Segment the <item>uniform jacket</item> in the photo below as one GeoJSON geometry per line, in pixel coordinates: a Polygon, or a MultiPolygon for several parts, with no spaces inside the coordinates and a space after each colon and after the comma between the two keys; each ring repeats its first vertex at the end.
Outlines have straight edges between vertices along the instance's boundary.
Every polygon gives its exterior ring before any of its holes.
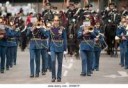
{"type": "Polygon", "coordinates": [[[78,38],[80,41],[80,50],[84,50],[93,51],[94,47],[94,39],[96,36],[94,32],[92,32],[86,35],[83,35],[83,27],[82,25],[78,31],[78,38]]]}
{"type": "Polygon", "coordinates": [[[62,27],[63,28],[59,27],[58,28],[52,27],[50,31],[49,32],[49,50],[52,51],[57,52],[61,52],[66,51],[67,45],[67,39],[66,30],[62,27]],[[60,32],[62,33],[59,33],[60,32]]]}
{"type": "Polygon", "coordinates": [[[42,39],[40,38],[44,37],[48,37],[48,30],[47,32],[44,28],[40,28],[32,32],[30,27],[29,29],[28,27],[27,31],[27,35],[30,39],[30,47],[28,48],[33,49],[42,49],[42,39]],[[35,33],[33,32],[38,31],[35,33]]]}

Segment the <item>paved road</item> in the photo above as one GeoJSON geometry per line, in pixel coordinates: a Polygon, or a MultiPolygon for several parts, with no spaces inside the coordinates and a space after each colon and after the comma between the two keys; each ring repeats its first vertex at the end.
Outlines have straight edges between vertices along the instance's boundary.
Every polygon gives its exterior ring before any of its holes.
{"type": "MultiPolygon", "coordinates": [[[[128,82],[128,70],[126,70],[123,68],[119,66],[119,57],[117,58],[111,57],[107,55],[103,52],[102,52],[100,60],[100,71],[94,71],[93,75],[90,77],[82,77],[80,76],[81,70],[81,60],[74,58],[76,57],[71,57],[67,56],[67,59],[64,59],[63,68],[63,76],[61,84],[69,83],[76,84],[127,84],[128,82]]],[[[6,72],[4,74],[0,74],[0,84],[50,84],[51,82],[51,73],[49,72],[44,76],[40,75],[40,77],[38,78],[29,78],[29,51],[27,50],[24,52],[20,52],[22,51],[18,50],[18,60],[17,65],[13,67],[13,68],[8,71],[4,71],[6,72]]],[[[55,83],[57,83],[56,81],[55,83]]]]}

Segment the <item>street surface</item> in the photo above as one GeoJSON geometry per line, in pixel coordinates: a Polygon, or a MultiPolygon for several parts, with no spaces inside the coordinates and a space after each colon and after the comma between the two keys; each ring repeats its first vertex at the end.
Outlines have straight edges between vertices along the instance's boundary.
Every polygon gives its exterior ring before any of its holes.
{"type": "MultiPolygon", "coordinates": [[[[80,76],[81,70],[81,60],[79,59],[74,58],[76,57],[71,57],[67,56],[67,58],[63,60],[63,65],[62,82],[59,83],[62,84],[127,84],[128,82],[128,70],[126,70],[122,67],[120,67],[119,63],[120,61],[119,56],[115,58],[116,57],[112,57],[108,56],[104,51],[101,53],[100,64],[100,70],[98,71],[94,71],[92,76],[91,77],[87,76],[83,77],[80,76]]],[[[25,52],[21,52],[19,48],[18,53],[18,58],[17,65],[12,67],[9,71],[5,71],[5,73],[3,74],[0,73],[0,84],[51,84],[51,72],[48,71],[44,76],[40,74],[40,77],[38,78],[31,78],[29,77],[30,73],[29,62],[29,52],[28,48],[25,52]]],[[[55,84],[57,83],[59,82],[55,82],[55,84]]]]}

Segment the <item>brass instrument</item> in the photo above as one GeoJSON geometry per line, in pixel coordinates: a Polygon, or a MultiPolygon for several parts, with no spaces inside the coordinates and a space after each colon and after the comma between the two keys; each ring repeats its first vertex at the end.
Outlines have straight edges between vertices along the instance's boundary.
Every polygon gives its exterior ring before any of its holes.
{"type": "Polygon", "coordinates": [[[5,26],[2,24],[0,24],[0,38],[1,40],[4,36],[6,32],[5,31],[5,26]]]}
{"type": "Polygon", "coordinates": [[[46,29],[49,30],[53,27],[53,24],[51,22],[47,22],[46,25],[46,29]]]}
{"type": "Polygon", "coordinates": [[[33,32],[36,28],[37,29],[41,28],[42,24],[42,21],[38,21],[32,24],[34,25],[31,27],[32,29],[33,32]]]}
{"type": "Polygon", "coordinates": [[[94,31],[94,27],[92,26],[86,26],[85,25],[84,30],[88,30],[89,32],[93,32],[94,31]]]}
{"type": "Polygon", "coordinates": [[[94,27],[93,26],[89,26],[88,28],[89,32],[93,32],[94,31],[94,27]]]}

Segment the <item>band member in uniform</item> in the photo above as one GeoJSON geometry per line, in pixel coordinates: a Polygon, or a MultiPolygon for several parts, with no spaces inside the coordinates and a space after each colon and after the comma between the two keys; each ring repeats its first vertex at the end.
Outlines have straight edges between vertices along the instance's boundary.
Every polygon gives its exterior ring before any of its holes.
{"type": "Polygon", "coordinates": [[[82,71],[80,75],[83,76],[87,76],[85,75],[90,76],[91,76],[92,66],[91,60],[93,57],[92,58],[94,46],[94,38],[96,37],[94,32],[90,32],[94,29],[93,28],[91,25],[90,21],[86,20],[87,21],[83,22],[83,26],[81,26],[78,32],[78,38],[80,41],[80,55],[82,62],[82,71]]]}
{"type": "Polygon", "coordinates": [[[75,27],[75,23],[76,21],[74,16],[75,14],[75,8],[74,4],[70,4],[69,9],[67,12],[66,16],[67,16],[68,21],[67,30],[68,28],[67,32],[68,46],[68,54],[70,54],[72,56],[75,50],[75,48],[74,48],[76,44],[75,43],[76,32],[74,31],[76,30],[75,27]]]}
{"type": "Polygon", "coordinates": [[[46,29],[45,29],[42,27],[39,28],[38,26],[40,25],[38,23],[34,23],[33,27],[29,27],[27,30],[27,34],[26,34],[29,38],[30,36],[30,48],[29,46],[30,53],[30,76],[32,79],[35,75],[35,77],[39,77],[40,67],[40,58],[42,46],[41,47],[42,42],[42,38],[41,40],[42,36],[48,36],[47,33],[46,29]]]}
{"type": "Polygon", "coordinates": [[[1,62],[0,66],[1,64],[0,69],[1,73],[4,73],[5,67],[4,68],[5,64],[5,60],[6,48],[7,45],[6,36],[5,26],[3,18],[1,16],[0,21],[0,54],[1,62]]]}
{"type": "Polygon", "coordinates": [[[127,16],[128,15],[128,11],[126,6],[122,6],[121,16],[127,16]]]}
{"type": "Polygon", "coordinates": [[[104,39],[103,34],[101,34],[102,29],[100,29],[100,24],[101,23],[97,22],[94,29],[94,32],[96,36],[94,44],[94,56],[93,60],[94,58],[93,63],[93,70],[99,71],[99,62],[101,51],[101,45],[103,41],[104,43],[104,41],[103,37],[104,39]]]}
{"type": "Polygon", "coordinates": [[[128,14],[126,17],[126,22],[124,26],[125,26],[126,32],[125,33],[127,41],[127,51],[125,55],[125,69],[128,69],[128,14]]]}
{"type": "MultiPolygon", "coordinates": [[[[48,31],[46,36],[46,33],[41,36],[41,42],[42,40],[41,47],[42,47],[41,51],[42,59],[42,64],[41,66],[42,68],[41,67],[42,75],[45,75],[48,68],[48,51],[47,53],[48,49],[48,31]]],[[[40,29],[41,25],[44,29],[48,29],[47,28],[44,23],[44,22],[41,18],[41,16],[39,16],[38,22],[38,26],[40,29]]],[[[47,31],[48,30],[46,30],[46,31],[47,31]]]]}
{"type": "Polygon", "coordinates": [[[120,52],[121,56],[120,59],[121,57],[120,63],[121,67],[125,67],[125,69],[128,69],[128,55],[127,57],[128,51],[128,50],[127,46],[128,48],[127,44],[128,36],[127,30],[128,32],[127,26],[128,24],[126,23],[126,19],[128,19],[128,18],[122,17],[121,23],[120,24],[117,30],[115,40],[116,38],[116,42],[117,40],[120,41],[120,52]]]}
{"type": "Polygon", "coordinates": [[[51,8],[51,4],[49,3],[46,4],[46,9],[42,12],[42,16],[44,20],[45,24],[47,21],[52,21],[54,16],[52,11],[51,8]]]}
{"type": "Polygon", "coordinates": [[[120,15],[119,17],[118,12],[114,3],[110,3],[109,5],[109,9],[106,11],[105,18],[103,19],[107,19],[107,22],[105,24],[105,36],[106,42],[108,46],[107,53],[112,56],[118,54],[114,52],[115,50],[115,38],[117,26],[119,24],[120,20],[120,15]]]}
{"type": "Polygon", "coordinates": [[[16,51],[17,46],[16,39],[17,36],[20,36],[20,33],[18,29],[16,32],[14,22],[13,21],[9,21],[9,23],[8,23],[6,28],[9,30],[10,30],[11,34],[11,35],[7,37],[7,48],[6,53],[7,61],[6,66],[6,70],[9,70],[9,67],[13,67],[13,65],[16,65],[16,57],[17,59],[16,55],[17,49],[16,51]]]}
{"type": "Polygon", "coordinates": [[[53,24],[50,30],[49,35],[49,43],[50,47],[49,45],[51,55],[52,65],[52,80],[50,81],[55,82],[56,78],[57,80],[57,82],[61,82],[62,74],[62,70],[63,56],[63,52],[65,55],[65,53],[67,46],[67,40],[66,36],[67,37],[65,28],[60,25],[60,21],[59,16],[55,15],[53,20],[53,24]],[[56,73],[56,70],[56,58],[58,62],[58,69],[56,73]],[[57,76],[56,74],[57,72],[57,76]]]}
{"type": "MultiPolygon", "coordinates": [[[[7,17],[4,17],[2,20],[1,25],[1,29],[4,30],[0,32],[0,50],[1,64],[1,73],[4,73],[5,67],[5,59],[7,47],[7,38],[14,35],[12,33],[7,27],[9,21],[7,17]]],[[[8,63],[8,60],[7,61],[8,63]]]]}

